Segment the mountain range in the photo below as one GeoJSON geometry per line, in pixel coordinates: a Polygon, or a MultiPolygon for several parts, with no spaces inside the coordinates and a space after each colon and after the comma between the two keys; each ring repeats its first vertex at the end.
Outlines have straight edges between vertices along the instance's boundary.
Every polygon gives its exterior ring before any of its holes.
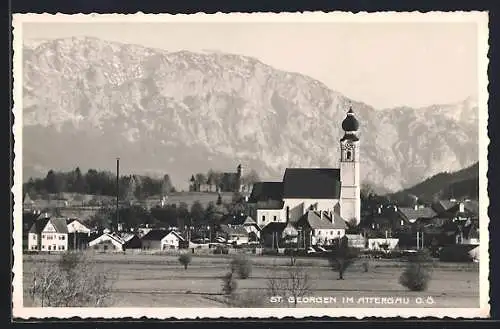
{"type": "Polygon", "coordinates": [[[89,36],[47,40],[25,41],[23,49],[23,179],[44,175],[50,169],[94,168],[115,170],[115,157],[121,157],[121,171],[126,172],[161,175],[168,172],[175,186],[186,184],[192,173],[214,170],[234,171],[241,162],[244,170],[255,169],[263,180],[280,180],[286,167],[337,167],[339,157],[339,140],[343,134],[341,123],[351,105],[360,123],[362,180],[380,191],[394,191],[411,186],[439,172],[460,170],[478,161],[478,110],[476,98],[470,97],[459,103],[416,108],[402,107],[378,110],[330,89],[319,81],[305,75],[278,70],[254,58],[217,52],[176,52],[108,41],[89,36]]]}
{"type": "Polygon", "coordinates": [[[417,197],[421,202],[428,203],[438,200],[455,199],[459,200],[468,199],[473,199],[477,200],[479,197],[479,163],[475,163],[474,165],[455,172],[442,172],[433,176],[418,184],[402,191],[389,195],[393,200],[404,200],[411,196],[417,197]]]}

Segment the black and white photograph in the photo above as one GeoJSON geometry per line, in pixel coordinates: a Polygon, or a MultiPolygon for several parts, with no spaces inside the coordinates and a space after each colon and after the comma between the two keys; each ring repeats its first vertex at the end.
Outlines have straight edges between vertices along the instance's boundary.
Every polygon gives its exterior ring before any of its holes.
{"type": "Polygon", "coordinates": [[[357,317],[488,317],[489,311],[487,152],[488,89],[488,16],[486,12],[372,13],[276,13],[272,14],[99,14],[85,15],[13,14],[14,136],[14,252],[13,313],[18,318],[119,317],[179,318],[352,316],[357,317]]]}

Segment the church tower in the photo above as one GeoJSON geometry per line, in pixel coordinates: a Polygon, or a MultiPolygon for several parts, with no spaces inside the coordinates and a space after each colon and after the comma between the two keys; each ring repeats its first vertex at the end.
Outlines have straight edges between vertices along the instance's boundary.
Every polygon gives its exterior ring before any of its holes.
{"type": "Polygon", "coordinates": [[[358,225],[361,219],[360,180],[360,142],[357,134],[359,127],[358,121],[355,117],[351,107],[342,123],[342,128],[345,132],[340,141],[341,154],[340,161],[341,190],[340,209],[340,215],[347,221],[355,220],[358,225]]]}

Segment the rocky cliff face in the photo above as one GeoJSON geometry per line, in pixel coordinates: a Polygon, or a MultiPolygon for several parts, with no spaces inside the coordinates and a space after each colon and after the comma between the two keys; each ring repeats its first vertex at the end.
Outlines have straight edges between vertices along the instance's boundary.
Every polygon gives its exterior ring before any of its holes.
{"type": "Polygon", "coordinates": [[[49,168],[114,168],[114,157],[121,156],[123,170],[141,173],[169,173],[175,184],[183,185],[193,172],[205,172],[210,168],[234,171],[238,163],[243,163],[244,168],[255,168],[264,179],[280,179],[287,166],[338,166],[339,139],[342,135],[341,125],[350,101],[361,124],[360,135],[362,146],[362,179],[379,187],[394,190],[411,185],[444,170],[452,171],[468,166],[478,160],[478,131],[477,104],[473,98],[458,104],[438,105],[419,109],[403,108],[376,110],[367,105],[347,98],[318,81],[303,75],[277,70],[253,58],[236,55],[213,53],[171,52],[89,38],[70,38],[25,44],[23,55],[23,129],[24,176],[45,174],[49,168]]]}

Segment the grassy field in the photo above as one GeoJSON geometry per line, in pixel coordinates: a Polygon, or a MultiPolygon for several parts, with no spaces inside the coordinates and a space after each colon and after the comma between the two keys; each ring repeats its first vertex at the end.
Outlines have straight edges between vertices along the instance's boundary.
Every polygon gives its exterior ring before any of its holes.
{"type": "MultiPolygon", "coordinates": [[[[299,303],[297,307],[479,307],[479,277],[477,264],[460,264],[438,263],[434,266],[428,290],[420,293],[408,291],[397,282],[405,266],[403,262],[388,260],[369,260],[369,271],[364,273],[361,260],[349,268],[345,275],[345,280],[337,280],[337,273],[331,270],[326,259],[304,258],[297,261],[306,267],[311,278],[312,290],[307,297],[328,297],[329,303],[299,303]],[[409,297],[409,305],[379,305],[357,304],[358,299],[364,297],[409,297]],[[426,299],[431,296],[434,304],[417,304],[417,297],[426,299]],[[342,303],[342,297],[353,297],[354,303],[342,303]]],[[[227,256],[193,256],[192,262],[186,271],[179,263],[176,255],[122,255],[98,254],[93,256],[97,270],[118,273],[118,279],[114,286],[112,301],[114,307],[226,307],[222,293],[222,276],[228,272],[231,258],[227,256]]],[[[268,280],[272,273],[273,264],[278,265],[279,271],[286,271],[290,260],[286,257],[250,256],[253,266],[251,277],[245,280],[238,279],[238,292],[248,292],[260,297],[261,307],[290,307],[289,302],[271,303],[266,294],[268,280]]],[[[33,265],[42,260],[56,262],[60,257],[56,255],[24,255],[24,288],[32,281],[31,271],[33,265]]],[[[28,300],[25,288],[25,306],[30,306],[28,300]]]]}

